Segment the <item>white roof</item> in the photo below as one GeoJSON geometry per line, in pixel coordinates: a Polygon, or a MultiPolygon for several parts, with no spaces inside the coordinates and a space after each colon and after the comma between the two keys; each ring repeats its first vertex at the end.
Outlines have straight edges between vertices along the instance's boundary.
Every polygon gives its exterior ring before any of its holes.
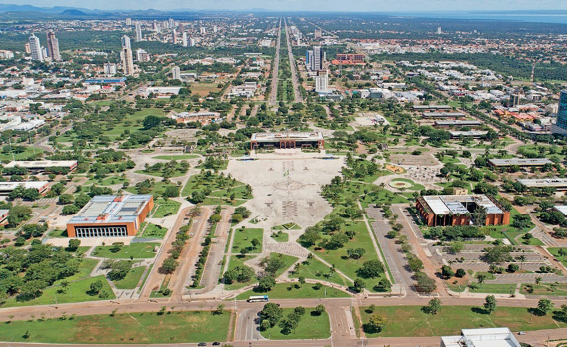
{"type": "Polygon", "coordinates": [[[18,166],[26,168],[38,168],[59,167],[71,167],[77,164],[77,161],[12,161],[4,166],[8,168],[18,166]]]}
{"type": "Polygon", "coordinates": [[[444,347],[522,347],[516,339],[512,332],[507,328],[486,328],[484,329],[461,329],[461,336],[451,336],[441,337],[444,347]]]}

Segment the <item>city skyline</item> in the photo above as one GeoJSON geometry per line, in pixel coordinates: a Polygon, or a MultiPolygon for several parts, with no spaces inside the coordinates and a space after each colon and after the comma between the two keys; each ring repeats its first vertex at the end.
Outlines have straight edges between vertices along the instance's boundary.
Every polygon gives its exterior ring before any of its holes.
{"type": "Polygon", "coordinates": [[[142,0],[138,1],[128,0],[118,2],[106,0],[93,1],[86,7],[84,2],[76,0],[39,0],[35,1],[23,0],[11,0],[0,3],[0,4],[29,5],[39,7],[48,7],[59,6],[83,8],[93,10],[146,10],[150,9],[171,11],[190,10],[249,10],[258,9],[276,11],[340,11],[355,12],[359,11],[424,13],[440,11],[442,12],[459,11],[484,12],[488,11],[555,10],[567,10],[567,3],[559,0],[544,0],[538,1],[536,6],[533,1],[521,0],[507,0],[496,2],[489,0],[474,1],[470,0],[457,0],[453,1],[441,0],[435,0],[426,2],[415,0],[402,0],[394,3],[382,0],[364,0],[346,5],[343,1],[333,0],[329,1],[315,0],[308,1],[290,0],[272,0],[264,1],[260,4],[252,0],[239,0],[235,1],[223,0],[185,1],[181,2],[170,0],[161,1],[158,7],[155,2],[148,0],[142,0]]]}

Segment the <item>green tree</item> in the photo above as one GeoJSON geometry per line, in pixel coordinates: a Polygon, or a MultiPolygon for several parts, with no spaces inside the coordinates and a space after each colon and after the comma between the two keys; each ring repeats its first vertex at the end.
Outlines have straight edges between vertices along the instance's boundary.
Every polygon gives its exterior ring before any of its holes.
{"type": "Polygon", "coordinates": [[[553,302],[549,299],[545,298],[543,298],[538,301],[537,309],[542,315],[546,315],[552,310],[554,306],[553,302]]]}
{"type": "Polygon", "coordinates": [[[497,306],[497,302],[495,296],[493,295],[489,295],[487,296],[486,296],[484,305],[483,305],[485,310],[490,314],[494,312],[497,306]]]}
{"type": "Polygon", "coordinates": [[[428,302],[428,305],[423,307],[424,312],[429,313],[427,314],[435,315],[440,311],[441,307],[441,303],[440,299],[436,298],[432,299],[428,302]]]}
{"type": "Polygon", "coordinates": [[[259,292],[269,292],[276,284],[275,279],[271,276],[267,275],[269,276],[260,277],[259,282],[257,287],[259,292]]]}
{"type": "Polygon", "coordinates": [[[367,333],[378,333],[384,329],[387,323],[386,319],[378,314],[373,314],[369,319],[368,323],[364,324],[363,326],[363,330],[367,333]]]}

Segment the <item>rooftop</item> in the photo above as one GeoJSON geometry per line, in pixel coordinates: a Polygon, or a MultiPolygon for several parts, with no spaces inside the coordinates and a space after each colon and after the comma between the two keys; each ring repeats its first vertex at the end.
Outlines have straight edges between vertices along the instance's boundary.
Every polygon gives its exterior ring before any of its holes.
{"type": "Polygon", "coordinates": [[[466,203],[475,203],[476,205],[485,207],[487,211],[487,214],[500,214],[504,213],[500,207],[495,204],[492,200],[485,195],[435,195],[433,196],[423,196],[423,199],[428,205],[435,215],[458,214],[466,214],[470,212],[465,206],[466,203]]]}
{"type": "Polygon", "coordinates": [[[126,195],[122,196],[110,195],[94,196],[83,208],[80,212],[71,219],[67,224],[98,223],[103,223],[132,222],[136,221],[137,217],[152,198],[152,195],[126,195]]]}
{"type": "Polygon", "coordinates": [[[513,165],[526,166],[542,166],[546,164],[553,164],[553,162],[546,158],[535,158],[527,159],[514,158],[510,159],[489,159],[489,163],[495,166],[509,166],[513,165]]]}
{"type": "Polygon", "coordinates": [[[14,190],[18,187],[20,186],[24,188],[24,189],[28,189],[33,188],[38,190],[39,191],[49,183],[46,181],[28,181],[26,182],[0,182],[0,191],[10,191],[14,190]]]}
{"type": "Polygon", "coordinates": [[[269,142],[285,140],[310,141],[319,141],[324,139],[321,132],[276,132],[274,133],[257,133],[253,134],[251,140],[258,142],[269,142]]]}
{"type": "Polygon", "coordinates": [[[36,168],[59,167],[71,167],[76,165],[78,161],[12,161],[4,166],[8,168],[18,166],[28,168],[36,168]]]}
{"type": "Polygon", "coordinates": [[[441,338],[442,346],[447,347],[519,347],[521,346],[511,331],[507,328],[487,328],[485,329],[461,329],[461,336],[446,336],[441,338]]]}
{"type": "Polygon", "coordinates": [[[542,179],[517,179],[517,183],[518,182],[527,187],[567,187],[567,178],[544,178],[542,179]]]}

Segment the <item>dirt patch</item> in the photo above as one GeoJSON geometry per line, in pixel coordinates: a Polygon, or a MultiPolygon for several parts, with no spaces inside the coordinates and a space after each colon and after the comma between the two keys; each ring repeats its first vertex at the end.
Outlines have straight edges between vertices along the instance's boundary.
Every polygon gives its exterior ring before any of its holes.
{"type": "Polygon", "coordinates": [[[406,171],[402,168],[401,167],[390,164],[386,164],[386,169],[397,174],[401,174],[405,172],[406,171]]]}

